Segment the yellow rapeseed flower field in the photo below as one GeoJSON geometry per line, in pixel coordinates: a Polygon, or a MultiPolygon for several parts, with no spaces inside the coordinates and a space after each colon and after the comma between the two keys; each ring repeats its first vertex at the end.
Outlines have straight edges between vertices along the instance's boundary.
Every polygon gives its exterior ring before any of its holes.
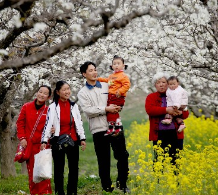
{"type": "Polygon", "coordinates": [[[131,186],[132,194],[139,195],[143,195],[147,194],[152,195],[218,195],[218,121],[211,116],[211,118],[206,118],[203,116],[198,118],[191,114],[190,114],[189,118],[185,120],[186,127],[185,131],[184,150],[180,152],[180,157],[177,161],[178,166],[172,166],[170,163],[170,159],[162,149],[158,148],[153,148],[153,143],[148,141],[149,127],[149,122],[143,122],[139,124],[137,122],[133,122],[129,130],[127,130],[128,135],[127,144],[127,148],[130,154],[129,160],[130,170],[129,182],[131,186]],[[159,155],[158,162],[153,163],[153,149],[157,149],[159,155]]]}

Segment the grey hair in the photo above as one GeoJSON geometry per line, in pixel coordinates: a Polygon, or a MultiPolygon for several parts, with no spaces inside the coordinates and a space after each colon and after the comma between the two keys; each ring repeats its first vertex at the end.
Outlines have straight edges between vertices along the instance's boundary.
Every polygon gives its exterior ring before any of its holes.
{"type": "Polygon", "coordinates": [[[153,76],[152,83],[154,86],[158,80],[162,78],[166,78],[166,81],[169,77],[169,74],[165,72],[159,72],[157,73],[153,76]]]}

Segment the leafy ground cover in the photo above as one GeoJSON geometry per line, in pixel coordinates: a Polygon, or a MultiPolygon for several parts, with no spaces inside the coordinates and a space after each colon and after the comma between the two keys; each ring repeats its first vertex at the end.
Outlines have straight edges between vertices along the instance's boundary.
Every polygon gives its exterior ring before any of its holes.
{"type": "Polygon", "coordinates": [[[185,131],[184,149],[180,154],[180,158],[176,161],[180,166],[171,166],[169,162],[170,160],[167,153],[165,154],[159,148],[159,153],[158,162],[153,165],[153,150],[152,143],[148,141],[148,136],[149,126],[148,122],[140,123],[134,122],[130,128],[131,132],[129,135],[127,142],[128,149],[130,153],[130,180],[129,182],[132,190],[132,194],[139,195],[143,195],[147,194],[152,195],[175,195],[173,194],[181,195],[213,195],[218,194],[218,173],[217,175],[218,167],[218,121],[213,119],[213,117],[205,119],[204,116],[197,118],[192,115],[184,121],[187,127],[185,131]],[[164,155],[166,159],[163,161],[164,155]]]}
{"type": "MultiPolygon", "coordinates": [[[[130,154],[129,160],[130,170],[128,185],[131,189],[133,195],[191,195],[218,195],[218,121],[212,117],[207,119],[203,116],[198,118],[192,115],[185,121],[186,127],[185,132],[184,149],[181,153],[179,161],[179,167],[172,167],[167,163],[170,159],[166,158],[166,160],[162,161],[163,155],[168,156],[160,152],[159,162],[153,167],[153,151],[152,142],[148,141],[149,124],[146,120],[145,113],[140,112],[144,107],[144,99],[138,99],[136,98],[134,102],[127,99],[126,106],[121,113],[127,137],[127,147],[130,154]],[[137,101],[140,105],[132,104],[137,101]],[[180,172],[176,176],[175,172],[180,172]]],[[[98,173],[97,161],[92,140],[92,136],[88,130],[88,125],[86,121],[84,124],[86,130],[87,140],[87,147],[86,151],[80,152],[78,194],[81,195],[91,195],[108,194],[102,193],[98,173]]],[[[24,192],[29,193],[28,184],[28,176],[20,174],[20,164],[16,162],[16,167],[18,175],[14,178],[0,179],[0,194],[8,195],[12,195],[24,192]]],[[[114,185],[117,176],[116,163],[112,156],[111,169],[111,175],[114,185]]],[[[123,194],[117,188],[112,194],[123,194]]],[[[65,170],[65,178],[67,178],[68,170],[66,165],[65,170]]],[[[54,190],[53,179],[52,181],[52,187],[54,190]]],[[[67,179],[65,179],[65,185],[67,185],[67,179]]]]}

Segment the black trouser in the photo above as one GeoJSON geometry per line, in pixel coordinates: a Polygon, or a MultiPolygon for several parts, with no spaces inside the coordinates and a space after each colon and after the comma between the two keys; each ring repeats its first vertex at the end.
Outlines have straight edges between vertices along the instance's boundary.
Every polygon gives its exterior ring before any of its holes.
{"type": "Polygon", "coordinates": [[[65,158],[65,154],[67,155],[69,172],[68,177],[67,191],[67,195],[77,194],[78,173],[79,150],[79,148],[78,143],[77,145],[76,142],[74,147],[70,146],[65,147],[61,149],[56,145],[52,146],[52,154],[54,162],[54,176],[55,190],[55,194],[62,195],[64,195],[64,174],[65,158]]]}
{"type": "Polygon", "coordinates": [[[121,131],[119,135],[115,137],[111,136],[104,136],[105,132],[94,133],[93,138],[95,150],[97,156],[99,172],[99,175],[101,179],[102,188],[105,189],[110,188],[112,183],[110,176],[110,171],[111,159],[110,154],[111,148],[109,147],[112,147],[114,155],[114,157],[117,161],[117,165],[118,173],[117,181],[119,181],[121,187],[126,187],[126,184],[128,176],[129,169],[128,166],[128,157],[129,155],[126,149],[125,139],[124,134],[125,133],[121,131]]]}
{"type": "MultiPolygon", "coordinates": [[[[178,139],[177,136],[177,131],[175,130],[159,130],[158,133],[158,140],[161,140],[161,145],[160,145],[163,150],[167,147],[169,147],[169,157],[173,158],[172,159],[171,163],[174,164],[175,164],[175,161],[177,158],[176,154],[178,153],[177,149],[182,150],[183,148],[183,139],[178,139]],[[170,145],[171,145],[171,147],[167,146],[170,145]]],[[[154,152],[154,160],[157,160],[157,155],[155,151],[154,152]]],[[[157,141],[153,141],[153,145],[157,145],[157,141]]]]}

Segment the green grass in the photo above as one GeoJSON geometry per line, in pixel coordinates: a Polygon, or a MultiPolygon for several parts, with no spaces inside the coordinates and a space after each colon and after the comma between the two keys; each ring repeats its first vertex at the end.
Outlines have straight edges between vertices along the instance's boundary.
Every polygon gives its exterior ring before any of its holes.
{"type": "MultiPolygon", "coordinates": [[[[80,151],[79,171],[78,192],[79,195],[89,195],[110,194],[105,192],[103,194],[101,188],[100,179],[98,175],[98,170],[97,159],[95,154],[94,147],[91,134],[88,129],[88,123],[84,118],[84,126],[86,133],[87,142],[87,146],[85,151],[80,151]]],[[[144,110],[145,93],[140,91],[136,91],[138,92],[133,94],[130,93],[128,94],[124,108],[120,114],[123,122],[124,130],[129,128],[131,123],[134,121],[138,121],[139,122],[146,119],[146,114],[144,110]]],[[[15,163],[17,173],[17,177],[11,177],[7,179],[0,179],[0,195],[15,195],[20,189],[28,194],[29,194],[28,179],[28,175],[21,175],[21,166],[19,163],[15,163]]],[[[111,177],[115,187],[116,175],[117,177],[116,161],[111,154],[111,177]]],[[[65,190],[67,185],[68,169],[67,163],[66,163],[64,176],[65,178],[65,190]]],[[[123,194],[117,188],[112,194],[123,194]]],[[[54,183],[52,178],[52,188],[54,192],[54,183]]],[[[127,140],[129,135],[126,134],[127,140]]]]}

